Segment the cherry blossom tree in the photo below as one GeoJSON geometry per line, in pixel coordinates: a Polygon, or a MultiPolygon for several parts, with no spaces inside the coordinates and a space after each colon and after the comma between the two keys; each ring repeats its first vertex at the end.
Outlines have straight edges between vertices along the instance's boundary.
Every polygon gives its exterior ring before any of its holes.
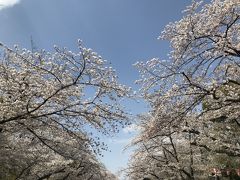
{"type": "Polygon", "coordinates": [[[1,154],[3,169],[16,172],[20,179],[31,179],[55,176],[55,174],[61,174],[69,179],[74,179],[74,173],[84,171],[84,176],[79,176],[83,179],[104,179],[101,171],[105,169],[97,160],[95,155],[101,155],[101,150],[107,150],[106,144],[100,140],[96,133],[100,133],[106,135],[111,135],[117,132],[119,128],[129,123],[127,115],[124,111],[123,107],[118,103],[120,99],[128,96],[130,90],[127,86],[122,85],[117,82],[117,76],[114,69],[108,66],[107,62],[100,56],[91,50],[84,47],[81,41],[78,41],[78,48],[79,52],[74,53],[64,48],[54,47],[55,52],[51,53],[43,50],[39,52],[32,52],[25,49],[20,50],[17,46],[13,49],[1,44],[0,77],[0,138],[6,143],[1,143],[1,154]]]}
{"type": "Polygon", "coordinates": [[[137,148],[127,171],[130,178],[136,177],[136,173],[142,177],[141,170],[147,175],[156,176],[151,178],[164,179],[198,179],[200,174],[204,172],[206,176],[211,168],[227,168],[217,163],[214,158],[220,156],[238,161],[240,157],[240,143],[239,139],[240,121],[240,78],[240,2],[237,0],[212,0],[210,4],[205,4],[201,1],[194,1],[184,12],[184,17],[179,21],[167,25],[159,38],[170,41],[172,50],[168,60],[162,60],[155,58],[145,62],[138,62],[134,65],[140,70],[141,78],[136,82],[142,85],[141,93],[143,98],[150,104],[151,110],[146,120],[140,121],[139,125],[143,130],[133,143],[137,148]],[[150,164],[146,164],[146,162],[154,162],[150,164]]]}
{"type": "MultiPolygon", "coordinates": [[[[38,179],[94,179],[98,180],[102,179],[111,180],[117,178],[112,174],[103,166],[92,152],[88,149],[83,147],[77,149],[78,145],[73,140],[69,140],[66,134],[61,136],[58,141],[65,145],[61,147],[64,149],[64,155],[60,155],[56,153],[47,147],[43,146],[37,141],[30,136],[26,137],[20,137],[20,138],[13,134],[9,134],[5,132],[1,137],[5,137],[5,141],[1,148],[1,154],[0,161],[1,159],[0,178],[3,179],[27,179],[25,180],[38,179]]],[[[86,142],[81,142],[84,144],[86,142]]]]}

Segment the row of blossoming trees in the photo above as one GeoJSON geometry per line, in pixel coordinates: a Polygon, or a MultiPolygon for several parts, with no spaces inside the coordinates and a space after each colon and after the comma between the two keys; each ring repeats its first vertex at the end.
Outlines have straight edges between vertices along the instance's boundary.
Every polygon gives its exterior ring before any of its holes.
{"type": "Polygon", "coordinates": [[[141,130],[139,134],[131,144],[136,148],[126,171],[129,179],[137,180],[145,178],[154,179],[207,179],[209,175],[216,176],[227,176],[233,179],[240,179],[240,0],[212,0],[211,4],[201,4],[201,2],[194,2],[184,11],[185,15],[181,20],[170,24],[166,26],[160,37],[162,39],[170,41],[172,51],[168,60],[152,59],[146,62],[137,62],[136,66],[139,70],[142,78],[136,82],[142,85],[141,94],[144,99],[150,104],[151,109],[148,114],[140,116],[140,120],[139,125],[141,130]]]}
{"type": "Polygon", "coordinates": [[[11,49],[1,44],[0,79],[0,179],[20,179],[29,180],[36,179],[40,180],[45,179],[65,179],[100,180],[107,179],[111,180],[116,178],[99,162],[96,156],[100,154],[102,150],[106,150],[106,145],[92,132],[98,132],[106,135],[110,135],[118,130],[118,126],[124,126],[127,122],[127,116],[118,102],[120,98],[127,96],[129,89],[117,82],[117,77],[113,69],[98,55],[90,49],[86,49],[79,40],[78,44],[79,52],[74,53],[64,48],[55,47],[55,53],[50,53],[43,51],[34,53],[25,49],[21,50],[16,46],[15,49],[11,49]]]}
{"type": "MultiPolygon", "coordinates": [[[[160,38],[170,41],[172,49],[169,60],[165,61],[155,58],[145,63],[141,62],[135,63],[141,74],[141,79],[136,81],[143,86],[139,93],[150,105],[151,109],[149,113],[139,116],[140,133],[131,144],[136,148],[126,172],[126,178],[139,180],[144,178],[157,179],[206,179],[211,172],[213,176],[221,174],[238,179],[240,163],[240,0],[214,0],[209,4],[201,5],[201,2],[194,2],[185,10],[185,15],[180,21],[167,25],[160,38]]],[[[1,44],[0,79],[0,179],[19,179],[33,180],[53,179],[112,180],[116,178],[98,161],[96,155],[100,155],[102,150],[106,150],[107,146],[95,135],[100,133],[108,135],[118,132],[119,128],[129,124],[128,117],[119,103],[121,98],[128,97],[130,93],[130,89],[118,83],[115,71],[97,54],[90,49],[86,49],[79,40],[78,44],[79,52],[75,53],[63,48],[55,47],[55,52],[33,52],[16,47],[12,49],[1,44]]]]}

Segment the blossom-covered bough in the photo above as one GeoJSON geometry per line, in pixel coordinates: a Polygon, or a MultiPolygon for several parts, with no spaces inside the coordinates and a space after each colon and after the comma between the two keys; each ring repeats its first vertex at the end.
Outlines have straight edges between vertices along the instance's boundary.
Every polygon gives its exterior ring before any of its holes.
{"type": "Polygon", "coordinates": [[[149,102],[152,109],[147,117],[142,119],[139,125],[142,127],[142,131],[132,144],[138,146],[127,171],[127,174],[130,179],[137,179],[136,176],[150,176],[157,179],[193,179],[206,178],[212,168],[224,169],[231,169],[232,176],[236,175],[235,169],[240,168],[239,160],[240,158],[240,141],[239,137],[240,129],[240,0],[213,0],[208,5],[198,1],[194,1],[185,11],[184,17],[179,21],[168,24],[159,39],[169,40],[172,48],[169,60],[165,61],[155,58],[146,62],[138,62],[134,65],[139,69],[142,78],[136,82],[143,85],[141,91],[143,98],[149,102]]]}
{"type": "MultiPolygon", "coordinates": [[[[90,153],[89,157],[95,158],[93,152],[97,154],[101,154],[101,150],[106,150],[107,146],[92,132],[99,132],[106,135],[111,135],[118,131],[119,126],[123,126],[128,124],[127,115],[119,103],[119,99],[127,96],[130,89],[122,85],[117,82],[117,76],[114,69],[108,66],[106,62],[96,53],[90,49],[86,49],[79,40],[78,45],[79,52],[75,53],[63,48],[55,47],[55,52],[51,53],[43,51],[37,52],[32,52],[25,49],[20,49],[16,46],[14,50],[2,44],[1,45],[0,76],[0,136],[7,142],[0,150],[6,152],[6,148],[17,150],[14,155],[19,155],[26,159],[25,163],[35,155],[46,167],[50,162],[48,156],[55,158],[60,157],[66,160],[81,162],[78,157],[85,158],[85,155],[90,153]],[[43,160],[42,156],[46,156],[46,162],[43,160]]],[[[0,162],[9,162],[15,157],[10,157],[0,162]]],[[[23,166],[26,172],[31,170],[27,166],[23,166]]],[[[29,176],[21,177],[20,175],[19,179],[28,177],[29,176]]],[[[19,173],[23,175],[25,172],[19,173]]],[[[32,173],[39,170],[34,170],[32,173]]]]}
{"type": "Polygon", "coordinates": [[[64,155],[60,155],[51,150],[46,146],[42,146],[37,140],[27,137],[23,138],[23,137],[20,138],[13,135],[12,132],[8,133],[1,134],[1,141],[2,143],[0,148],[1,152],[0,177],[2,179],[23,179],[29,180],[36,179],[40,180],[47,179],[94,179],[99,180],[103,179],[110,180],[117,178],[107,170],[99,161],[91,151],[86,148],[77,149],[78,145],[72,141],[69,141],[68,137],[63,135],[61,137],[62,139],[57,140],[62,143],[62,148],[64,148],[64,155]]]}

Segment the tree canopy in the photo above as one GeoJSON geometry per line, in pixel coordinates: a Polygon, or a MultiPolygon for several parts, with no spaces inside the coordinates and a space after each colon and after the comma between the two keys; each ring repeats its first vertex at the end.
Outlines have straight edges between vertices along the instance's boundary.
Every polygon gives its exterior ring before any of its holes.
{"type": "Polygon", "coordinates": [[[68,178],[73,179],[79,178],[86,179],[105,179],[109,174],[103,165],[99,163],[95,156],[100,155],[102,150],[107,150],[107,145],[98,138],[93,132],[99,132],[106,135],[110,135],[118,131],[118,128],[128,124],[127,115],[119,103],[119,99],[128,95],[130,89],[117,82],[117,76],[114,69],[108,66],[106,61],[96,53],[91,50],[84,47],[81,41],[78,41],[78,46],[79,52],[74,53],[64,48],[54,47],[56,51],[52,53],[43,51],[38,52],[34,52],[24,49],[19,49],[16,45],[15,49],[11,49],[1,44],[0,77],[0,129],[1,147],[1,161],[0,168],[2,176],[12,175],[17,179],[41,179],[52,178],[56,179],[58,175],[64,179],[68,178]]]}
{"type": "Polygon", "coordinates": [[[137,62],[135,65],[139,70],[141,77],[137,82],[142,85],[141,93],[143,98],[150,104],[151,109],[148,115],[140,117],[141,120],[139,124],[141,131],[139,135],[131,144],[137,147],[127,170],[127,176],[131,179],[137,179],[141,177],[149,176],[154,179],[205,179],[211,173],[213,168],[231,172],[231,176],[235,176],[239,167],[240,153],[240,143],[239,139],[240,121],[240,78],[240,44],[239,40],[240,34],[240,2],[237,0],[213,0],[210,4],[205,4],[201,1],[194,1],[184,12],[184,16],[181,20],[167,24],[159,39],[169,40],[172,50],[168,60],[163,60],[156,58],[150,60],[146,62],[137,62]]]}

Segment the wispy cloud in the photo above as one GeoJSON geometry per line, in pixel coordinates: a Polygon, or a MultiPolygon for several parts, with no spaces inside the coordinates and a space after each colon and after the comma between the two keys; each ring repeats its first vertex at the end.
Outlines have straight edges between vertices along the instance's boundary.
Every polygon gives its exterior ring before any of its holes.
{"type": "Polygon", "coordinates": [[[0,0],[0,10],[5,8],[13,6],[21,1],[19,0],[0,0]]]}
{"type": "Polygon", "coordinates": [[[133,138],[124,138],[120,139],[116,138],[118,139],[111,139],[107,140],[109,141],[109,143],[115,144],[119,144],[126,145],[130,143],[132,139],[133,138]]]}
{"type": "Polygon", "coordinates": [[[139,131],[140,129],[140,127],[135,124],[132,124],[128,126],[124,128],[123,127],[123,132],[126,133],[135,133],[139,131]]]}

